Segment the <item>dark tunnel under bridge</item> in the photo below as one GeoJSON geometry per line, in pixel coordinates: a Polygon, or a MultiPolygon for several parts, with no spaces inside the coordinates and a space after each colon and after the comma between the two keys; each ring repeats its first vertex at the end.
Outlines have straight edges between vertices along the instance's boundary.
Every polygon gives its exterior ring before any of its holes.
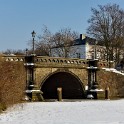
{"type": "Polygon", "coordinates": [[[85,98],[84,88],[82,83],[76,76],[66,72],[60,72],[53,74],[50,76],[44,81],[42,87],[41,85],[41,89],[43,92],[43,97],[46,99],[56,99],[58,98],[57,93],[57,88],[61,87],[62,89],[62,98],[65,99],[80,99],[85,98]]]}

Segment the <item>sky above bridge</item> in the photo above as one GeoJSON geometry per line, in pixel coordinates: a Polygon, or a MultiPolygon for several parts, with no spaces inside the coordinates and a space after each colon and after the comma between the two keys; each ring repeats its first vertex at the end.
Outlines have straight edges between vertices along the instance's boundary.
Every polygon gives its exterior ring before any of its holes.
{"type": "Polygon", "coordinates": [[[86,34],[86,30],[88,26],[87,20],[91,17],[91,7],[96,8],[97,8],[97,5],[105,5],[108,3],[115,3],[121,6],[120,7],[120,8],[124,9],[124,0],[0,0],[0,51],[3,51],[7,49],[16,49],[14,50],[21,49],[25,49],[29,47],[28,42],[32,39],[31,37],[31,33],[34,29],[37,34],[37,36],[41,34],[42,32],[43,25],[46,25],[51,32],[55,32],[62,28],[68,28],[68,27],[80,33],[86,34]]]}

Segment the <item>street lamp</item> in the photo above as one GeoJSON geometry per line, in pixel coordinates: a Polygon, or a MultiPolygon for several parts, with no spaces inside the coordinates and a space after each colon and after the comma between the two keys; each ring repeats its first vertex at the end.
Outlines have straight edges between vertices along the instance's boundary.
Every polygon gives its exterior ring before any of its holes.
{"type": "Polygon", "coordinates": [[[28,49],[26,48],[25,52],[26,50],[26,57],[28,54],[28,49]]]}
{"type": "Polygon", "coordinates": [[[33,31],[31,34],[32,34],[33,42],[32,46],[33,48],[33,54],[35,54],[34,42],[35,40],[34,39],[36,34],[34,30],[33,31]]]}

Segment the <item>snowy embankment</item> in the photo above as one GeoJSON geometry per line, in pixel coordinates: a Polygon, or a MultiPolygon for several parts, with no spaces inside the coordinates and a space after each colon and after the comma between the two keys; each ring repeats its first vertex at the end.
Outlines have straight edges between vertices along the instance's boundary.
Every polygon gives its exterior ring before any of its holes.
{"type": "Polygon", "coordinates": [[[14,107],[10,108],[4,113],[0,115],[0,124],[124,124],[124,100],[81,100],[83,101],[71,102],[33,102],[29,103],[21,104],[21,106],[17,105],[14,107]]]}
{"type": "Polygon", "coordinates": [[[106,71],[114,72],[115,73],[119,74],[124,75],[124,72],[119,71],[113,68],[101,68],[104,69],[106,71]]]}

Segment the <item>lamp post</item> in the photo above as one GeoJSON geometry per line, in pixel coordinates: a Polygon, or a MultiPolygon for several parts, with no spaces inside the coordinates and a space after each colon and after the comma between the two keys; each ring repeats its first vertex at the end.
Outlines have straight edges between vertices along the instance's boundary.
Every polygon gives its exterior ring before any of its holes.
{"type": "Polygon", "coordinates": [[[28,49],[26,48],[25,52],[26,50],[26,57],[28,54],[28,49]]]}
{"type": "Polygon", "coordinates": [[[34,30],[33,30],[32,34],[31,32],[33,40],[32,43],[32,48],[33,46],[32,50],[33,48],[33,54],[35,54],[35,45],[34,47],[35,43],[34,44],[35,40],[34,39],[36,34],[34,30]]]}

